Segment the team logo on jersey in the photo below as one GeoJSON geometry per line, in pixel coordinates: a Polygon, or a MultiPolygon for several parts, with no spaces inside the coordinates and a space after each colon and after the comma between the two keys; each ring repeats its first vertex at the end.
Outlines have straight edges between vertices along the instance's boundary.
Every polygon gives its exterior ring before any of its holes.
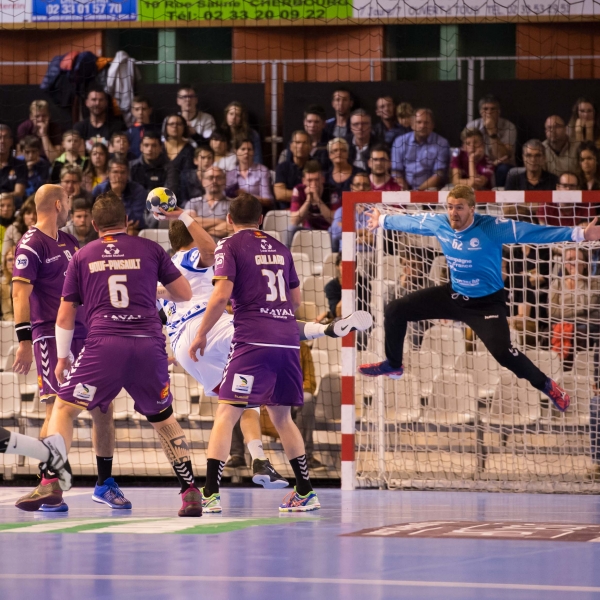
{"type": "Polygon", "coordinates": [[[276,252],[277,250],[265,239],[264,238],[261,242],[261,249],[260,247],[261,252],[276,252]]]}
{"type": "Polygon", "coordinates": [[[478,238],[472,238],[469,243],[470,247],[473,248],[477,248],[480,246],[480,242],[478,238]]]}
{"type": "Polygon", "coordinates": [[[61,257],[62,256],[59,255],[46,259],[45,263],[49,264],[56,261],[57,259],[58,261],[61,257]]]}
{"type": "Polygon", "coordinates": [[[27,256],[25,255],[20,255],[16,260],[15,265],[17,269],[24,269],[28,267],[29,261],[27,256]]]}
{"type": "Polygon", "coordinates": [[[42,376],[38,375],[37,380],[38,386],[40,390],[43,388],[43,383],[42,376]]]}
{"type": "Polygon", "coordinates": [[[112,243],[117,241],[117,238],[113,236],[109,235],[108,235],[101,238],[102,243],[112,243]]]}
{"type": "Polygon", "coordinates": [[[92,401],[94,397],[97,390],[96,386],[86,384],[78,383],[75,387],[73,394],[74,397],[86,401],[92,401]]]}
{"type": "Polygon", "coordinates": [[[254,231],[254,234],[256,238],[265,239],[266,239],[265,233],[264,235],[263,232],[259,231],[254,231]]]}
{"type": "Polygon", "coordinates": [[[169,394],[169,391],[170,385],[168,381],[166,385],[161,391],[160,396],[161,400],[164,400],[168,398],[169,394]]]}
{"type": "Polygon", "coordinates": [[[252,390],[254,380],[254,376],[250,375],[236,374],[234,376],[232,387],[232,391],[237,393],[246,394],[250,394],[252,390]]]}
{"type": "Polygon", "coordinates": [[[111,244],[108,244],[104,250],[103,255],[108,256],[118,256],[120,255],[120,251],[114,244],[110,243],[111,244]]]}
{"type": "Polygon", "coordinates": [[[223,265],[224,263],[224,255],[223,253],[219,253],[214,255],[215,259],[215,267],[219,267],[223,265]]]}

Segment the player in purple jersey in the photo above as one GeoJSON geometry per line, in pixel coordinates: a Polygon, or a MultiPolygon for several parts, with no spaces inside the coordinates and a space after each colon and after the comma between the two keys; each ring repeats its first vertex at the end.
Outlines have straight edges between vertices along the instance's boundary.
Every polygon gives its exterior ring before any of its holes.
{"type": "MultiPolygon", "coordinates": [[[[17,246],[13,271],[13,297],[16,331],[19,342],[13,369],[16,373],[26,375],[30,370],[34,356],[38,375],[38,384],[41,401],[46,403],[46,417],[39,436],[46,437],[48,423],[59,387],[54,374],[56,363],[55,323],[68,264],[78,249],[78,242],[73,236],[60,230],[67,222],[70,206],[70,200],[62,188],[56,185],[44,185],[37,191],[35,198],[37,217],[36,226],[25,233],[17,246]]],[[[113,508],[131,508],[131,504],[126,500],[111,476],[112,459],[114,448],[114,427],[112,412],[105,414],[95,410],[92,414],[94,448],[97,456],[98,468],[98,480],[94,495],[94,499],[107,493],[109,487],[113,508]]],[[[16,506],[23,510],[32,511],[40,509],[44,511],[61,512],[69,509],[63,501],[58,479],[51,473],[43,471],[40,485],[17,501],[16,506]]],[[[71,351],[77,355],[85,343],[86,331],[82,313],[78,311],[71,351]]]]}
{"type": "Polygon", "coordinates": [[[127,219],[124,204],[113,192],[98,196],[92,211],[93,226],[99,233],[99,239],[88,244],[76,254],[68,268],[56,323],[57,357],[56,376],[61,385],[48,428],[49,434],[62,434],[68,451],[72,442],[73,422],[82,409],[91,410],[98,407],[104,414],[123,387],[132,396],[136,410],[147,418],[157,432],[164,450],[180,483],[183,504],[178,516],[202,516],[201,496],[194,484],[190,449],[184,433],[173,414],[165,340],[155,302],[156,289],[159,281],[176,301],[188,301],[192,294],[189,283],[172,263],[168,254],[154,241],[127,235],[127,219]],[[81,304],[85,308],[89,333],[84,347],[72,366],[69,351],[74,332],[77,309],[81,304]]]}
{"type": "Polygon", "coordinates": [[[220,318],[230,298],[234,315],[234,334],[219,393],[219,404],[209,442],[206,483],[201,491],[203,504],[207,512],[220,512],[219,483],[230,446],[233,427],[248,405],[265,405],[278,432],[296,478],[296,487],[280,507],[281,511],[308,511],[320,508],[320,504],[310,482],[303,439],[291,416],[291,407],[303,405],[303,381],[299,356],[299,332],[294,313],[300,304],[299,281],[290,251],[282,244],[258,230],[262,217],[262,205],[255,197],[243,193],[231,202],[227,219],[234,229],[234,235],[218,243],[215,253],[214,290],[189,352],[191,359],[198,361],[197,351],[202,356],[207,345],[207,335],[220,318]]]}

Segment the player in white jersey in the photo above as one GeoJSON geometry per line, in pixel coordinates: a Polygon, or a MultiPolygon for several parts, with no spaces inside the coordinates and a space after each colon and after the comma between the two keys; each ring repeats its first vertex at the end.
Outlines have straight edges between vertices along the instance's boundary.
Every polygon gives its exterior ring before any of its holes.
{"type": "MultiPolygon", "coordinates": [[[[206,395],[217,396],[230,351],[231,342],[234,332],[232,315],[225,311],[209,334],[207,347],[199,362],[194,362],[188,352],[201,322],[213,289],[215,243],[210,235],[191,217],[179,209],[168,213],[164,212],[165,218],[171,220],[169,235],[171,246],[175,253],[172,257],[174,263],[189,282],[192,289],[192,299],[187,302],[173,302],[164,288],[158,287],[157,298],[167,318],[166,325],[175,359],[189,374],[203,386],[206,395]]],[[[249,407],[243,412],[240,423],[244,437],[252,458],[253,481],[267,488],[282,488],[288,485],[287,480],[277,473],[264,453],[262,445],[259,407],[249,407]]],[[[301,340],[310,340],[327,335],[331,337],[340,337],[354,330],[366,330],[372,326],[372,316],[364,311],[358,311],[345,318],[328,325],[298,321],[301,340]]]]}

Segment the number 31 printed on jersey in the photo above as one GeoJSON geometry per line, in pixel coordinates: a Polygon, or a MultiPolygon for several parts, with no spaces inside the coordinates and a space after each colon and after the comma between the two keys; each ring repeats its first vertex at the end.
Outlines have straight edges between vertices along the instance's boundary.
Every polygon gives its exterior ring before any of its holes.
{"type": "Polygon", "coordinates": [[[269,292],[266,297],[266,301],[276,301],[279,295],[280,300],[283,302],[287,301],[285,281],[282,268],[275,273],[267,269],[262,269],[260,273],[268,279],[267,284],[269,288],[269,292]]]}

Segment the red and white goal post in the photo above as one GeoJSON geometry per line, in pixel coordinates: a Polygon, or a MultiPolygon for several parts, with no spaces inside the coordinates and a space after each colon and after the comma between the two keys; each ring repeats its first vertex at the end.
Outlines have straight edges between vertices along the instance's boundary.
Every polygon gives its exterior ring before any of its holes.
{"type": "MultiPolygon", "coordinates": [[[[596,437],[598,399],[595,393],[594,352],[600,336],[600,243],[540,245],[534,250],[519,246],[505,246],[504,267],[511,287],[508,302],[511,315],[511,338],[545,372],[560,380],[572,396],[572,405],[565,415],[557,413],[540,392],[498,365],[469,329],[447,321],[409,328],[405,345],[405,376],[399,380],[362,378],[356,371],[357,363],[384,359],[383,312],[385,302],[426,285],[448,281],[448,270],[436,238],[378,230],[374,236],[357,234],[359,214],[373,207],[388,215],[423,211],[444,211],[448,192],[344,192],[342,218],[342,314],[367,305],[375,318],[372,331],[358,342],[356,333],[342,339],[341,431],[341,478],[344,491],[361,487],[395,487],[561,492],[600,492],[599,453],[596,437]],[[569,312],[569,286],[586,290],[588,307],[582,318],[569,312]],[[571,314],[571,333],[556,339],[556,324],[568,325],[571,314]],[[569,273],[573,281],[563,287],[569,273]]],[[[530,219],[542,205],[556,205],[564,213],[585,210],[592,214],[600,204],[600,192],[578,191],[484,191],[476,193],[477,212],[510,218],[530,219]]]]}

